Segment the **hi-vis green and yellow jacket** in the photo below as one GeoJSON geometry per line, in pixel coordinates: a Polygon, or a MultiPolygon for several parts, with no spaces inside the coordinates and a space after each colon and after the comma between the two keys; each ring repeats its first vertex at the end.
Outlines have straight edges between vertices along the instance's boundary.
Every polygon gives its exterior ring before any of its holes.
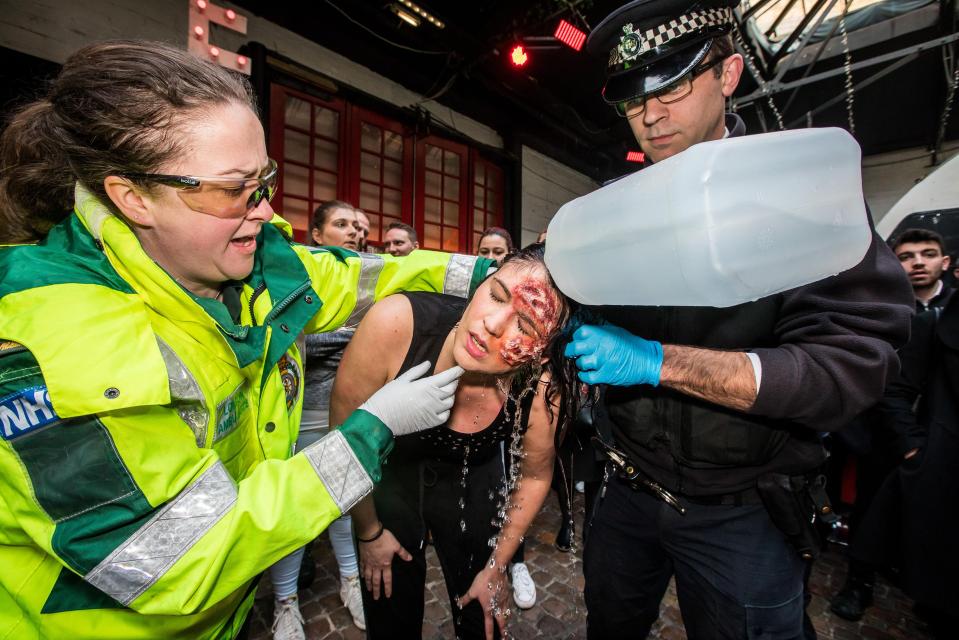
{"type": "Polygon", "coordinates": [[[252,604],[255,577],[277,560],[312,539],[371,489],[393,438],[386,426],[360,410],[339,430],[291,457],[301,409],[301,358],[294,341],[299,333],[328,331],[357,320],[374,300],[399,290],[434,290],[466,296],[493,263],[467,256],[420,252],[399,259],[298,246],[287,241],[289,226],[278,217],[260,231],[253,273],[218,302],[191,296],[143,252],[133,233],[91,195],[78,187],[76,211],[38,245],[0,247],[0,639],[67,638],[232,638],[252,604]]]}

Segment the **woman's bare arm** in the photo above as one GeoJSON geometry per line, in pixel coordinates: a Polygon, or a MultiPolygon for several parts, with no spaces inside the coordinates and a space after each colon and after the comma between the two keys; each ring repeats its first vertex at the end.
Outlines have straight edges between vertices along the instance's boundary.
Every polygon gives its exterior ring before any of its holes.
{"type": "Polygon", "coordinates": [[[342,424],[351,413],[396,375],[412,338],[412,311],[406,296],[395,295],[386,298],[374,305],[360,324],[345,351],[335,379],[330,402],[330,425],[342,424]]]}

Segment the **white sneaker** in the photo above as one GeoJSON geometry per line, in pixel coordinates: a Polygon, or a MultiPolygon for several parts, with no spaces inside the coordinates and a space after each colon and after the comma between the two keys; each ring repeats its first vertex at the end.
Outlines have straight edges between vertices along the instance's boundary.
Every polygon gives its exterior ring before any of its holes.
{"type": "Polygon", "coordinates": [[[536,586],[525,563],[517,563],[512,565],[511,571],[513,592],[513,599],[517,606],[522,609],[530,609],[536,602],[536,586]]]}
{"type": "Polygon", "coordinates": [[[274,621],[271,629],[275,640],[307,640],[303,628],[304,620],[299,610],[297,596],[275,601],[274,621]]]}
{"type": "Polygon", "coordinates": [[[361,630],[366,629],[361,590],[358,575],[341,577],[340,598],[349,611],[356,627],[361,630]]]}

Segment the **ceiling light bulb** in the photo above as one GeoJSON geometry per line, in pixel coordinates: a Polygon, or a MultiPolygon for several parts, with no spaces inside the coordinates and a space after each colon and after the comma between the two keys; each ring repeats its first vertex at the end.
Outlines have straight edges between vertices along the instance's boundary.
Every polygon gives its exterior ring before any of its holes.
{"type": "Polygon", "coordinates": [[[396,13],[399,18],[412,26],[417,27],[419,26],[420,22],[416,17],[402,10],[397,9],[396,13]]]}

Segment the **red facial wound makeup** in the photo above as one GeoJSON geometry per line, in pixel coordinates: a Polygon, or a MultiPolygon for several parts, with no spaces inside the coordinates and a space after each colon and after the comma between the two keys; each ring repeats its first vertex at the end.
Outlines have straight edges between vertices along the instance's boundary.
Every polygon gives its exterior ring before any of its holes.
{"type": "Polygon", "coordinates": [[[500,356],[508,366],[515,367],[541,354],[545,348],[556,323],[558,314],[556,297],[543,281],[531,278],[527,278],[511,289],[511,299],[514,310],[531,321],[535,330],[533,335],[522,334],[507,340],[500,352],[500,356]]]}

